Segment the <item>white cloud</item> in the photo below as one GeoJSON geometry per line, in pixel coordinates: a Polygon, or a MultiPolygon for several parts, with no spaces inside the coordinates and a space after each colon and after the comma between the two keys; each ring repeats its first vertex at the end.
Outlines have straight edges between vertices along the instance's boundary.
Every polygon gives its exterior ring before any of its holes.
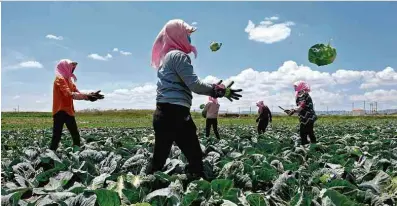
{"type": "Polygon", "coordinates": [[[382,102],[397,103],[397,90],[393,89],[389,90],[378,89],[380,90],[376,90],[369,92],[367,92],[361,95],[352,95],[350,98],[351,101],[365,101],[378,102],[382,102]]]}
{"type": "Polygon", "coordinates": [[[278,17],[267,17],[269,18],[265,18],[265,21],[261,21],[258,25],[256,25],[250,20],[248,21],[248,25],[246,26],[245,31],[248,35],[249,40],[251,40],[268,44],[270,44],[284,40],[290,36],[291,32],[291,26],[295,25],[295,23],[294,22],[290,22],[278,23],[274,24],[273,20],[278,20],[278,17]]]}
{"type": "MultiPolygon", "coordinates": [[[[251,68],[246,69],[234,76],[224,79],[224,84],[228,84],[232,79],[235,83],[232,88],[243,88],[243,98],[238,101],[230,102],[224,98],[220,99],[221,109],[232,111],[243,111],[256,110],[255,102],[259,100],[263,100],[276,111],[279,111],[277,106],[290,108],[295,104],[293,87],[293,83],[298,80],[304,80],[308,82],[312,88],[311,94],[317,110],[326,110],[329,105],[330,109],[351,109],[351,101],[362,101],[357,97],[351,97],[345,92],[352,87],[347,84],[358,80],[356,88],[360,85],[361,81],[366,81],[358,73],[363,71],[339,70],[333,73],[316,71],[304,65],[299,65],[293,61],[286,61],[277,70],[271,71],[258,71],[251,68]]],[[[105,108],[130,108],[155,109],[156,90],[157,86],[153,83],[149,83],[142,86],[135,86],[131,88],[120,88],[106,94],[105,108]]],[[[198,109],[199,105],[207,101],[208,96],[193,94],[193,98],[192,109],[198,109]]],[[[207,76],[201,80],[207,83],[215,83],[219,81],[219,78],[214,76],[207,76]]],[[[379,98],[379,92],[365,94],[373,99],[379,98]]],[[[397,97],[397,96],[389,99],[383,98],[387,101],[397,97]]],[[[367,71],[362,73],[369,73],[367,71]]],[[[388,94],[393,95],[393,93],[388,94]]]]}
{"type": "Polygon", "coordinates": [[[40,62],[36,61],[25,61],[20,63],[19,63],[15,65],[7,66],[3,68],[5,71],[8,70],[16,70],[20,69],[29,68],[39,69],[43,68],[43,66],[40,62]]]}
{"type": "Polygon", "coordinates": [[[120,54],[121,54],[125,56],[131,55],[132,53],[131,52],[121,51],[120,50],[120,54]]]}
{"type": "Polygon", "coordinates": [[[192,22],[191,25],[197,25],[197,22],[192,22]]]}
{"type": "Polygon", "coordinates": [[[332,76],[335,80],[336,82],[340,84],[345,84],[353,82],[351,81],[356,81],[361,80],[362,76],[361,72],[360,71],[344,70],[337,70],[336,72],[332,74],[332,76]]]}
{"type": "Polygon", "coordinates": [[[367,89],[374,88],[382,86],[390,86],[397,85],[397,73],[394,69],[390,67],[386,67],[384,70],[376,72],[377,71],[365,71],[343,70],[339,70],[332,74],[333,77],[338,83],[343,84],[351,83],[352,82],[357,81],[361,82],[360,88],[363,89],[367,89]]]}
{"type": "MultiPolygon", "coordinates": [[[[275,71],[257,71],[251,68],[245,69],[235,76],[224,79],[224,84],[228,84],[232,79],[235,83],[233,88],[243,88],[243,99],[231,103],[225,98],[220,100],[223,108],[235,111],[239,109],[246,110],[252,109],[256,110],[255,102],[259,100],[264,100],[269,105],[277,109],[277,106],[291,107],[294,103],[294,99],[293,82],[300,80],[305,80],[310,84],[313,89],[312,95],[315,103],[319,107],[327,105],[335,105],[342,104],[346,96],[340,91],[337,92],[332,90],[332,85],[335,85],[336,83],[331,74],[326,72],[321,72],[312,70],[308,67],[302,65],[300,66],[296,63],[292,61],[287,61],[275,71]]],[[[104,102],[106,108],[140,108],[153,109],[155,105],[156,93],[157,86],[153,83],[128,88],[120,88],[106,94],[104,102]]],[[[194,94],[192,109],[198,109],[199,105],[207,101],[208,96],[198,95],[194,94]]],[[[201,80],[207,83],[215,83],[219,81],[219,78],[212,76],[208,76],[201,80]]]]}
{"type": "Polygon", "coordinates": [[[39,69],[43,68],[43,66],[40,62],[36,61],[25,61],[27,62],[22,62],[18,64],[18,68],[35,68],[39,69]]]}
{"type": "MultiPolygon", "coordinates": [[[[396,107],[397,103],[397,89],[388,90],[384,88],[373,91],[365,92],[361,90],[357,90],[363,83],[371,83],[373,77],[391,82],[394,77],[395,71],[388,67],[381,71],[338,70],[334,72],[326,72],[316,71],[304,65],[299,65],[293,61],[286,61],[278,69],[267,71],[259,71],[252,68],[248,68],[243,70],[234,76],[223,78],[225,85],[232,81],[236,81],[232,88],[239,88],[243,89],[243,98],[238,101],[230,102],[224,98],[220,98],[221,110],[238,111],[242,111],[257,110],[255,103],[259,100],[263,100],[272,110],[280,112],[277,106],[288,108],[295,104],[293,87],[293,83],[298,80],[304,80],[308,82],[312,88],[311,94],[317,110],[326,110],[328,106],[330,110],[338,110],[342,109],[351,110],[352,102],[356,102],[355,106],[362,108],[362,101],[375,101],[379,102],[378,107],[384,109],[396,107]]],[[[135,109],[155,109],[157,85],[153,82],[139,85],[128,85],[130,84],[109,87],[101,86],[106,99],[96,102],[76,101],[76,109],[80,110],[88,108],[113,109],[120,109],[124,108],[135,109]]],[[[208,96],[193,94],[193,98],[192,109],[198,110],[199,105],[207,101],[208,96]]],[[[207,83],[215,83],[219,81],[219,77],[211,76],[207,76],[201,80],[207,83]]],[[[42,109],[41,105],[47,105],[50,111],[51,102],[46,102],[38,105],[38,110],[42,109]]],[[[31,97],[31,102],[42,101],[43,97],[31,97]]],[[[79,88],[83,92],[93,92],[88,88],[79,88]]],[[[28,95],[23,94],[24,102],[28,95]]],[[[20,106],[29,107],[32,105],[22,105],[20,106]]],[[[380,83],[376,86],[382,86],[380,83]]],[[[12,95],[8,99],[12,99],[12,95]]]]}
{"type": "Polygon", "coordinates": [[[266,17],[265,20],[274,21],[278,20],[279,18],[280,17],[273,16],[271,17],[266,17]]]}
{"type": "Polygon", "coordinates": [[[107,61],[112,58],[112,55],[108,54],[105,56],[101,56],[95,53],[88,55],[88,58],[95,59],[93,60],[107,61]]]}
{"type": "Polygon", "coordinates": [[[63,37],[61,36],[57,36],[52,34],[48,34],[47,36],[46,34],[46,38],[56,40],[63,40],[63,37]]]}
{"type": "Polygon", "coordinates": [[[21,98],[19,97],[21,96],[17,95],[12,98],[15,100],[21,98]]]}
{"type": "Polygon", "coordinates": [[[271,21],[267,20],[266,21],[262,21],[261,20],[260,25],[271,25],[274,23],[271,21]]]}
{"type": "Polygon", "coordinates": [[[34,61],[28,61],[24,62],[21,62],[19,65],[20,68],[43,68],[43,66],[40,62],[34,61]]]}
{"type": "Polygon", "coordinates": [[[120,54],[125,56],[132,55],[132,53],[127,51],[119,50],[119,48],[115,48],[114,47],[113,52],[119,52],[120,54]]]}

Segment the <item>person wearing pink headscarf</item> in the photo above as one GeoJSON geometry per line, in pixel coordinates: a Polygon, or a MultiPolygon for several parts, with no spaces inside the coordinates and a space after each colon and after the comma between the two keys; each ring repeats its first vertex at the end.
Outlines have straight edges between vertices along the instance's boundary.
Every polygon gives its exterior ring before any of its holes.
{"type": "Polygon", "coordinates": [[[202,152],[196,131],[198,130],[192,119],[190,112],[190,108],[192,104],[192,92],[217,98],[225,97],[230,100],[234,99],[237,100],[242,96],[237,93],[243,90],[238,90],[230,89],[230,84],[227,88],[220,82],[217,84],[207,84],[201,81],[195,73],[190,58],[188,54],[193,53],[197,58],[197,49],[192,45],[190,36],[197,30],[179,18],[167,22],[157,36],[154,42],[152,50],[151,66],[157,70],[158,81],[157,84],[156,109],[153,116],[153,126],[155,133],[155,137],[154,152],[152,162],[148,169],[149,174],[163,169],[165,163],[174,142],[181,150],[189,162],[188,173],[193,175],[193,177],[204,177],[202,157],[202,152]]]}
{"type": "Polygon", "coordinates": [[[297,108],[290,110],[289,115],[293,115],[294,113],[298,113],[300,124],[300,130],[301,144],[304,145],[309,143],[307,137],[309,137],[311,143],[316,143],[316,138],[314,132],[314,124],[317,119],[317,116],[314,110],[314,107],[312,99],[309,93],[311,91],[310,87],[306,82],[302,81],[298,81],[294,83],[294,85],[297,108]]]}
{"type": "Polygon", "coordinates": [[[217,139],[221,139],[220,138],[218,130],[218,123],[217,119],[220,106],[218,102],[217,98],[210,97],[208,98],[208,102],[206,105],[204,109],[206,112],[206,137],[208,138],[210,134],[211,125],[213,127],[214,133],[217,139]]]}
{"type": "Polygon", "coordinates": [[[50,149],[55,151],[58,147],[61,137],[64,124],[66,125],[72,137],[73,141],[73,146],[80,147],[80,137],[75,118],[75,112],[74,107],[73,100],[80,100],[95,101],[98,99],[104,99],[103,95],[99,94],[100,91],[93,93],[85,94],[80,92],[77,88],[75,84],[72,80],[76,81],[77,79],[74,73],[78,63],[67,59],[63,59],[58,62],[55,72],[56,76],[53,86],[53,106],[52,110],[53,120],[53,133],[51,142],[50,149]]]}
{"type": "Polygon", "coordinates": [[[257,128],[258,134],[262,134],[265,132],[269,122],[271,123],[272,121],[272,115],[270,110],[267,105],[265,105],[263,101],[259,101],[255,104],[258,106],[258,113],[259,115],[256,121],[258,123],[257,128]]]}

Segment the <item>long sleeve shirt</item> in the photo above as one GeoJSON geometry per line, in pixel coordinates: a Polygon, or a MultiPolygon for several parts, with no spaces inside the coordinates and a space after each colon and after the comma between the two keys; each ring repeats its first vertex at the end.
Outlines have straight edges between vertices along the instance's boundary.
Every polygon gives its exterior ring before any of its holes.
{"type": "Polygon", "coordinates": [[[162,65],[159,69],[157,75],[159,79],[157,83],[157,97],[156,99],[158,103],[167,103],[181,105],[187,107],[191,107],[193,97],[192,92],[203,95],[211,96],[214,92],[212,85],[202,82],[194,72],[190,57],[186,54],[178,50],[174,50],[167,53],[164,58],[162,65]]]}
{"type": "Polygon", "coordinates": [[[70,80],[65,79],[61,77],[57,76],[54,81],[53,88],[53,104],[52,113],[54,116],[57,112],[62,111],[64,111],[71,116],[74,116],[75,114],[73,99],[80,100],[87,99],[87,95],[80,93],[75,84],[70,80]]]}
{"type": "Polygon", "coordinates": [[[266,105],[261,111],[259,114],[259,117],[257,119],[259,120],[263,120],[272,122],[272,115],[270,110],[266,105]]]}
{"type": "Polygon", "coordinates": [[[208,102],[205,107],[206,112],[207,110],[206,117],[208,119],[216,119],[218,116],[220,106],[221,105],[210,102],[208,102]]]}
{"type": "Polygon", "coordinates": [[[297,109],[300,123],[305,125],[310,121],[314,122],[315,121],[317,120],[317,116],[314,110],[314,107],[312,99],[308,93],[303,94],[303,95],[296,98],[296,104],[298,108],[297,109]]]}

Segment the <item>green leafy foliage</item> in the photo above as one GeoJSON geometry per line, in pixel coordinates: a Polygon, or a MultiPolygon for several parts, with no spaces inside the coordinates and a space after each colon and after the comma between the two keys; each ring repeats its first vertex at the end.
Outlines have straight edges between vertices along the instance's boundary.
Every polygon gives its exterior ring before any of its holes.
{"type": "Polygon", "coordinates": [[[121,206],[120,199],[117,193],[113,191],[104,189],[99,189],[94,191],[97,197],[97,202],[99,206],[121,206]]]}
{"type": "Polygon", "coordinates": [[[215,42],[211,42],[210,47],[211,51],[214,52],[218,51],[221,47],[222,45],[222,43],[215,42]]]}
{"type": "Polygon", "coordinates": [[[152,174],[147,174],[153,150],[153,132],[151,128],[127,129],[98,128],[94,129],[82,129],[81,134],[84,143],[79,150],[74,150],[67,141],[55,152],[47,150],[48,138],[42,135],[42,131],[20,130],[2,132],[2,146],[7,152],[2,151],[2,205],[82,205],[86,206],[177,205],[187,206],[204,205],[243,205],[262,206],[273,205],[277,206],[346,205],[395,205],[397,201],[397,164],[395,132],[397,128],[397,120],[387,121],[352,122],[345,124],[327,124],[320,121],[316,126],[317,143],[306,146],[299,146],[293,137],[296,132],[294,127],[274,126],[272,130],[258,136],[253,127],[244,126],[222,127],[222,139],[206,138],[200,140],[204,155],[205,178],[199,179],[186,173],[187,161],[178,147],[173,146],[163,170],[152,174]],[[3,145],[13,144],[17,136],[31,137],[36,143],[11,151],[3,145]]]}
{"type": "Polygon", "coordinates": [[[317,65],[318,66],[322,66],[330,64],[335,60],[337,53],[335,48],[331,47],[331,46],[329,43],[328,45],[322,44],[314,44],[309,50],[308,54],[308,58],[310,62],[317,65]]]}
{"type": "Polygon", "coordinates": [[[250,204],[248,205],[255,206],[266,206],[269,204],[266,201],[264,196],[260,194],[251,194],[246,197],[247,201],[250,204]]]}

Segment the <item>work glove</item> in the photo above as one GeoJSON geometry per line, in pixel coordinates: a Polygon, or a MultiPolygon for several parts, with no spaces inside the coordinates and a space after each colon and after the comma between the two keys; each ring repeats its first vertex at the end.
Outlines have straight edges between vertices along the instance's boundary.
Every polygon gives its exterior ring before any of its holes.
{"type": "Polygon", "coordinates": [[[88,100],[92,102],[97,101],[99,99],[104,99],[104,95],[98,93],[100,93],[100,90],[96,91],[98,92],[92,92],[88,94],[87,95],[88,100]]]}
{"type": "Polygon", "coordinates": [[[230,101],[232,102],[234,98],[234,100],[239,100],[240,96],[241,97],[243,96],[237,93],[242,91],[242,89],[231,89],[231,87],[234,83],[234,81],[232,81],[229,85],[225,87],[226,86],[222,84],[221,85],[222,81],[221,79],[218,83],[213,85],[214,86],[215,96],[216,98],[221,97],[225,97],[230,101]]]}
{"type": "Polygon", "coordinates": [[[292,110],[286,110],[286,112],[289,116],[293,115],[296,111],[295,109],[290,109],[292,110]]]}
{"type": "Polygon", "coordinates": [[[100,94],[101,90],[96,91],[98,92],[92,92],[91,94],[97,98],[98,99],[104,99],[104,95],[100,94]]]}

